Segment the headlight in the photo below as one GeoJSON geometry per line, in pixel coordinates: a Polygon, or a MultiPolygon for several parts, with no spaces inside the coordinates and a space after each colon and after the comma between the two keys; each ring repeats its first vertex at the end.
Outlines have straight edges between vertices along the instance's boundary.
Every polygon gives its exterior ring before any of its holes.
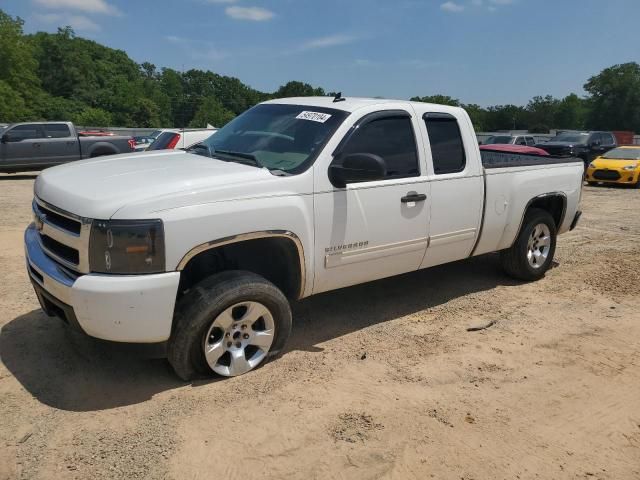
{"type": "Polygon", "coordinates": [[[634,165],[630,165],[623,167],[623,170],[628,171],[632,171],[636,169],[638,165],[636,164],[632,164],[634,165]]]}
{"type": "Polygon", "coordinates": [[[592,162],[591,162],[588,167],[591,168],[596,168],[594,163],[592,162]]]}
{"type": "Polygon", "coordinates": [[[152,220],[128,220],[94,221],[91,231],[89,249],[90,268],[92,272],[101,273],[124,274],[144,274],[165,272],[165,253],[163,223],[158,219],[152,220]]]}

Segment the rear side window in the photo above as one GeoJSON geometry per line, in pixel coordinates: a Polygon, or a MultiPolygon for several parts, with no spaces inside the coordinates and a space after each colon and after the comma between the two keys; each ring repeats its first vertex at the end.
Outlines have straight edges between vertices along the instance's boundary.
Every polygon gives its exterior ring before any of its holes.
{"type": "Polygon", "coordinates": [[[34,139],[42,138],[42,131],[40,125],[36,124],[27,124],[23,125],[19,125],[13,128],[7,132],[12,140],[17,141],[21,140],[34,139]]]}
{"type": "Polygon", "coordinates": [[[62,138],[69,137],[71,134],[69,129],[67,125],[63,124],[45,124],[44,127],[44,132],[45,138],[62,138]]]}
{"type": "Polygon", "coordinates": [[[604,142],[604,139],[602,134],[596,133],[594,134],[592,134],[592,135],[589,142],[593,144],[597,144],[598,142],[601,146],[604,142]]]}
{"type": "Polygon", "coordinates": [[[455,173],[463,171],[466,165],[466,156],[460,130],[457,120],[452,116],[448,114],[432,113],[428,113],[423,116],[425,122],[430,143],[435,174],[439,175],[451,173],[455,173]]]}
{"type": "Polygon", "coordinates": [[[367,153],[379,156],[384,160],[387,168],[387,179],[411,177],[419,175],[417,148],[410,116],[390,116],[376,119],[363,124],[355,131],[341,150],[341,156],[358,153],[367,153]]]}
{"type": "Polygon", "coordinates": [[[611,146],[615,145],[615,139],[613,135],[611,134],[603,134],[604,144],[604,145],[611,146]]]}
{"type": "Polygon", "coordinates": [[[173,132],[163,132],[158,136],[152,144],[148,147],[147,151],[169,149],[173,149],[176,145],[180,138],[180,134],[173,132]]]}

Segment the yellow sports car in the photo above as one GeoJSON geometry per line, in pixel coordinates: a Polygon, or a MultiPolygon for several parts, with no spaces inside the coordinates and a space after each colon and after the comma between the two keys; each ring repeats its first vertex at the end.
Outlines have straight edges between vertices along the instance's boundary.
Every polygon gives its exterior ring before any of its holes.
{"type": "Polygon", "coordinates": [[[594,185],[598,183],[610,183],[632,185],[640,189],[640,146],[622,146],[614,149],[597,158],[589,164],[586,174],[586,179],[589,185],[594,185]]]}

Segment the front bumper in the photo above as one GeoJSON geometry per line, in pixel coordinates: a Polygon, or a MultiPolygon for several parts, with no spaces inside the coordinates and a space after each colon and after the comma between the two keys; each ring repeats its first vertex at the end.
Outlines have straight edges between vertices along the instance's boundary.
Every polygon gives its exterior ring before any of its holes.
{"type": "Polygon", "coordinates": [[[633,170],[630,171],[621,169],[599,168],[593,168],[591,167],[587,169],[586,176],[586,180],[589,182],[600,182],[610,184],[635,185],[640,179],[640,172],[633,170]]]}
{"type": "Polygon", "coordinates": [[[79,275],[63,267],[46,255],[41,246],[35,224],[31,224],[25,232],[25,251],[28,273],[43,310],[50,316],[58,316],[71,325],[94,337],[110,341],[134,343],[153,343],[166,341],[170,335],[180,274],[176,272],[148,275],[109,275],[95,274],[79,275]]]}

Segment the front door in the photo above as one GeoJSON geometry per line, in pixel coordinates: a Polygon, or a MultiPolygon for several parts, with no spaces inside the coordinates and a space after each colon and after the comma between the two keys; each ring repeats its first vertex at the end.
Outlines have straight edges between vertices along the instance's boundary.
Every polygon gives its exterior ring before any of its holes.
{"type": "MultiPolygon", "coordinates": [[[[384,179],[349,184],[344,188],[317,188],[314,198],[315,234],[315,267],[314,294],[418,269],[424,255],[428,240],[429,202],[429,184],[424,175],[422,148],[417,147],[418,126],[413,114],[408,109],[369,113],[360,118],[346,135],[334,156],[333,164],[338,163],[345,154],[364,153],[376,155],[384,160],[387,171],[384,179]]],[[[326,163],[316,175],[327,177],[326,163]]]]}
{"type": "Polygon", "coordinates": [[[23,167],[26,169],[33,168],[41,163],[42,155],[42,146],[43,132],[40,124],[20,124],[4,132],[5,139],[1,145],[3,167],[6,166],[17,169],[23,167]]]}

